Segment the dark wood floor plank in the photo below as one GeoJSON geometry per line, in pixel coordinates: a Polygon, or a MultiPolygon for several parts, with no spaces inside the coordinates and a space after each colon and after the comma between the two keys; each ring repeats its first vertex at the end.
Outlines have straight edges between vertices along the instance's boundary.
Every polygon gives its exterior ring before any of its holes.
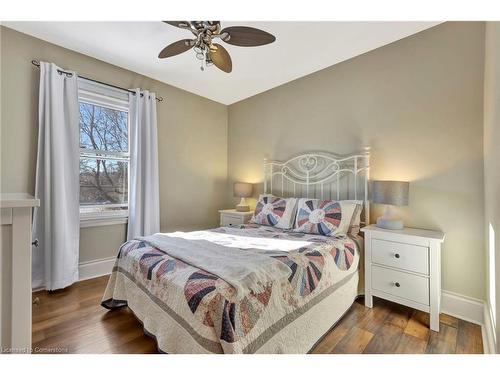
{"type": "Polygon", "coordinates": [[[128,335],[141,335],[143,334],[142,326],[135,318],[132,313],[128,313],[124,311],[118,314],[115,314],[115,318],[110,320],[102,319],[95,323],[91,323],[86,327],[72,331],[68,334],[51,336],[48,338],[37,343],[39,347],[61,347],[68,348],[70,352],[80,353],[82,352],[89,353],[102,352],[97,344],[102,341],[117,341],[121,342],[130,338],[128,335]]]}
{"type": "Polygon", "coordinates": [[[374,306],[373,308],[368,310],[361,322],[357,323],[356,326],[361,329],[368,331],[374,334],[378,331],[389,315],[391,310],[391,305],[388,301],[379,300],[374,306]]]}
{"type": "Polygon", "coordinates": [[[457,347],[456,354],[479,354],[484,352],[483,349],[481,327],[478,325],[460,320],[458,322],[457,347]]]}
{"type": "Polygon", "coordinates": [[[97,318],[102,310],[102,308],[97,301],[93,306],[90,306],[85,308],[77,307],[72,311],[65,314],[60,315],[58,314],[53,317],[49,315],[43,320],[39,320],[32,324],[32,332],[36,333],[40,331],[45,331],[59,327],[62,325],[68,325],[70,328],[79,321],[85,324],[89,320],[86,318],[97,318]]]}
{"type": "Polygon", "coordinates": [[[395,304],[391,307],[391,311],[386,321],[386,322],[396,326],[404,330],[406,327],[413,313],[413,309],[409,308],[409,307],[393,303],[395,304]]]}
{"type": "Polygon", "coordinates": [[[364,350],[370,341],[373,337],[372,333],[354,325],[333,349],[331,353],[340,354],[361,354],[364,350]]]}
{"type": "Polygon", "coordinates": [[[428,341],[420,339],[414,336],[403,333],[399,340],[398,345],[394,353],[401,354],[421,354],[425,353],[428,341]]]}
{"type": "MultiPolygon", "coordinates": [[[[109,353],[118,354],[156,354],[158,353],[155,341],[150,339],[146,336],[142,335],[135,338],[121,345],[114,345],[109,351],[109,353]]],[[[104,351],[104,353],[108,353],[108,351],[104,351]]]]}
{"type": "Polygon", "coordinates": [[[457,341],[457,328],[440,323],[440,329],[439,333],[434,331],[430,331],[429,341],[427,346],[426,353],[433,354],[450,354],[456,353],[457,341]]]}
{"type": "Polygon", "coordinates": [[[459,319],[446,314],[440,314],[440,322],[447,325],[451,326],[455,328],[458,328],[459,319]]]}
{"type": "Polygon", "coordinates": [[[94,342],[80,344],[75,347],[75,353],[92,353],[95,349],[96,346],[101,346],[100,352],[105,353],[109,352],[114,353],[119,347],[124,348],[131,342],[139,338],[143,339],[145,335],[142,328],[138,326],[134,320],[130,318],[117,325],[109,326],[103,329],[105,335],[100,335],[94,342]]]}
{"type": "Polygon", "coordinates": [[[395,353],[398,347],[400,339],[403,334],[403,330],[402,328],[387,322],[385,322],[379,329],[374,337],[370,341],[362,353],[371,354],[386,354],[395,353]]]}
{"type": "Polygon", "coordinates": [[[340,325],[331,330],[318,344],[311,352],[313,354],[326,354],[331,352],[334,348],[347,333],[350,330],[345,325],[340,325]]]}
{"type": "MultiPolygon", "coordinates": [[[[157,353],[156,341],[145,335],[142,326],[130,309],[126,308],[110,311],[101,307],[100,302],[109,276],[98,278],[79,282],[61,291],[49,292],[42,291],[33,293],[33,297],[38,299],[38,304],[33,305],[33,347],[48,349],[64,348],[71,353],[157,353]]],[[[429,331],[429,319],[428,314],[376,298],[373,309],[365,308],[362,298],[355,302],[345,315],[314,349],[314,353],[482,353],[483,349],[481,331],[481,327],[444,314],[440,316],[440,333],[429,331]]]]}
{"type": "Polygon", "coordinates": [[[334,348],[353,326],[363,320],[366,314],[370,310],[363,305],[359,303],[354,303],[345,315],[335,326],[322,340],[312,351],[313,354],[322,354],[331,353],[334,348]]]}
{"type": "Polygon", "coordinates": [[[404,333],[415,337],[421,340],[427,341],[429,337],[429,314],[420,311],[414,310],[414,311],[406,327],[405,328],[404,333]]]}

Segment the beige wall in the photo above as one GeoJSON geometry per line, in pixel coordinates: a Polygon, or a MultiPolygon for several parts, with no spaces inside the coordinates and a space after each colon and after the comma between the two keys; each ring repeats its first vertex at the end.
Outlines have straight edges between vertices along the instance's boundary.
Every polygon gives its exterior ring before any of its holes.
{"type": "Polygon", "coordinates": [[[487,250],[486,257],[487,262],[486,271],[487,300],[491,310],[491,314],[496,322],[496,339],[497,351],[500,351],[498,340],[500,336],[500,327],[498,323],[500,318],[500,187],[500,59],[500,22],[488,22],[486,28],[486,37],[484,95],[484,166],[485,188],[485,217],[487,250]]]}
{"type": "MultiPolygon", "coordinates": [[[[229,106],[228,173],[230,181],[262,182],[262,160],[265,156],[275,159],[285,159],[296,153],[312,150],[327,150],[339,153],[351,153],[372,146],[372,179],[398,179],[410,181],[410,207],[401,211],[408,226],[443,230],[447,235],[442,254],[443,289],[478,298],[485,299],[483,215],[483,151],[482,147],[484,44],[484,23],[446,23],[273,89],[229,106]]],[[[373,219],[380,213],[380,207],[374,207],[373,219]]]]}
{"type": "MultiPolygon", "coordinates": [[[[39,71],[30,62],[35,59],[53,62],[64,68],[77,71],[81,75],[124,87],[140,87],[154,91],[166,100],[157,105],[158,121],[161,230],[166,231],[181,229],[192,229],[217,226],[219,209],[224,206],[227,170],[227,107],[223,105],[135,73],[3,27],[1,31],[1,107],[1,192],[34,192],[37,140],[37,107],[39,71]]],[[[118,247],[125,239],[126,225],[82,229],[80,245],[80,261],[86,261],[114,256],[118,247]]]]}

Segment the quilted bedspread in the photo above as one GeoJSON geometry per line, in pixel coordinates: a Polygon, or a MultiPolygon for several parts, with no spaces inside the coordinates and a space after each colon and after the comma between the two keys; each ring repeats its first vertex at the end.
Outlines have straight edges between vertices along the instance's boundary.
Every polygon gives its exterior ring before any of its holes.
{"type": "Polygon", "coordinates": [[[359,262],[359,252],[356,238],[347,237],[336,238],[283,231],[272,227],[252,225],[245,225],[240,228],[224,227],[205,231],[189,232],[182,236],[194,241],[202,240],[239,251],[247,249],[281,262],[290,269],[286,277],[266,283],[256,290],[250,290],[243,295],[238,294],[233,286],[220,277],[210,272],[210,267],[195,266],[170,255],[163,249],[154,246],[145,239],[128,241],[120,247],[111,277],[102,300],[102,305],[107,308],[115,308],[128,305],[147,328],[153,325],[160,351],[181,352],[194,342],[205,352],[220,353],[243,353],[254,352],[282,328],[287,321],[295,319],[324,298],[336,287],[355,273],[359,262]],[[158,320],[164,313],[166,321],[173,321],[176,328],[159,326],[158,320]]]}

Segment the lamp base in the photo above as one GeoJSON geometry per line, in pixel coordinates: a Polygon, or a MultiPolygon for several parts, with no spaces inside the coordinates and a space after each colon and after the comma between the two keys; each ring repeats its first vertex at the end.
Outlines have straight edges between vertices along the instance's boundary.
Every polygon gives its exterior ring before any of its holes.
{"type": "Polygon", "coordinates": [[[250,206],[248,205],[237,205],[236,207],[236,211],[241,212],[249,212],[250,210],[250,206]]]}
{"type": "Polygon", "coordinates": [[[241,212],[246,212],[250,211],[250,207],[246,202],[245,198],[241,198],[241,200],[237,206],[235,207],[236,211],[241,212]]]}
{"type": "Polygon", "coordinates": [[[404,227],[403,220],[402,220],[398,218],[387,218],[383,216],[379,217],[377,220],[376,226],[380,228],[392,230],[396,230],[403,229],[404,227]]]}

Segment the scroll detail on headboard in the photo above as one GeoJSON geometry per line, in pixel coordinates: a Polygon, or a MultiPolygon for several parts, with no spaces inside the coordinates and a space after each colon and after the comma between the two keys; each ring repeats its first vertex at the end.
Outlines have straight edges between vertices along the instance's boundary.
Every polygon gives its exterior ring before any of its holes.
{"type": "Polygon", "coordinates": [[[364,204],[364,224],[369,225],[369,209],[368,194],[369,166],[370,152],[368,146],[363,153],[343,156],[327,152],[309,152],[295,156],[285,162],[264,160],[264,193],[269,193],[285,197],[300,197],[341,200],[362,200],[364,204]]]}

